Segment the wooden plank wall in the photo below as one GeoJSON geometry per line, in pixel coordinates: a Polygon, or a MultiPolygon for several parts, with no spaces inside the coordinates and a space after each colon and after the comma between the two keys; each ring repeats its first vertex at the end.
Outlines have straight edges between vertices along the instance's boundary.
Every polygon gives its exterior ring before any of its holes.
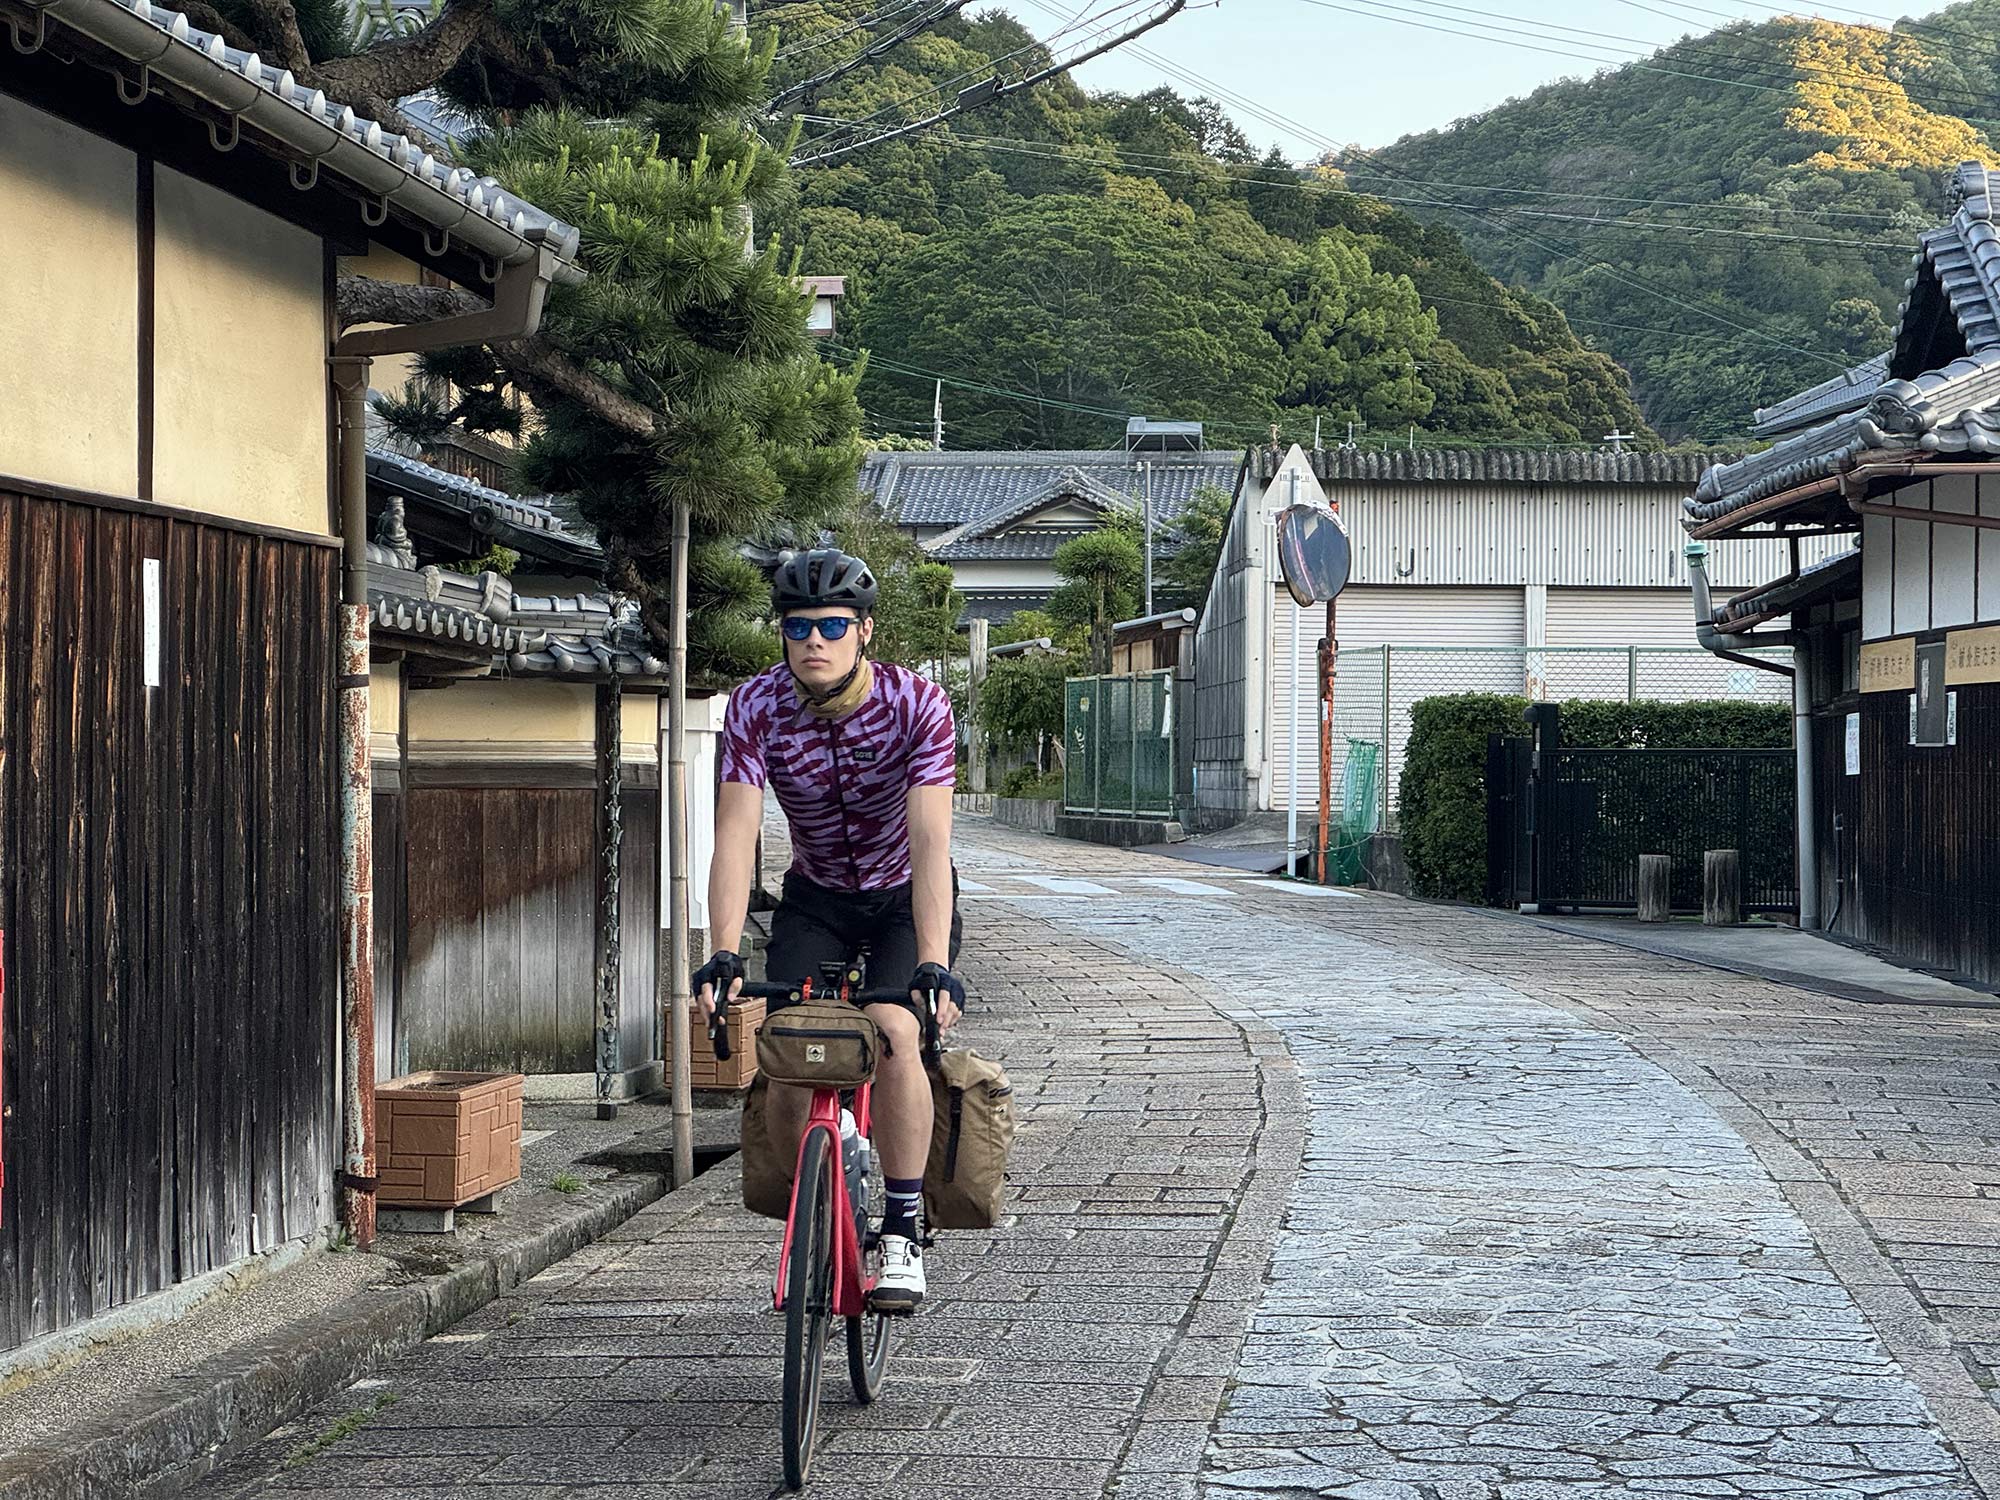
{"type": "MultiPolygon", "coordinates": [[[[503,1069],[534,1073],[594,1072],[595,792],[584,787],[419,784],[406,791],[403,806],[407,827],[406,922],[400,1012],[408,1069],[503,1069]]],[[[657,789],[632,786],[627,772],[622,843],[622,1044],[625,1067],[636,1067],[655,1057],[654,974],[659,806],[657,789]]],[[[519,779],[531,782],[535,769],[522,768],[519,779]]]]}
{"type": "Polygon", "coordinates": [[[338,898],[336,667],[337,552],[163,513],[0,493],[0,923],[8,937],[4,1070],[6,1179],[0,1210],[0,1349],[14,1346],[330,1223],[334,1209],[338,898]],[[144,683],[143,559],[161,561],[160,687],[144,683]]]}
{"type": "Polygon", "coordinates": [[[1878,693],[1861,696],[1861,775],[1844,775],[1844,713],[1816,715],[1815,765],[1818,791],[1822,913],[1832,917],[1836,895],[1832,817],[1836,809],[1845,817],[1842,856],[1848,877],[1834,928],[1839,934],[1877,945],[1907,961],[1965,973],[1986,983],[2000,982],[2000,684],[1960,686],[1956,746],[1911,747],[1907,694],[1878,693]]]}

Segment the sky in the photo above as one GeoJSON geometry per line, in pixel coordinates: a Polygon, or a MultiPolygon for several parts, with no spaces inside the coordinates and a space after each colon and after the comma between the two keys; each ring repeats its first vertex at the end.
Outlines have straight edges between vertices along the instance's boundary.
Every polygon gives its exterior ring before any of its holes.
{"type": "MultiPolygon", "coordinates": [[[[1077,70],[1085,87],[1140,92],[1167,82],[1186,95],[1206,92],[1221,99],[1259,149],[1277,143],[1292,160],[1308,160],[1333,143],[1383,146],[1406,134],[1437,128],[1560,78],[1584,76],[1736,19],[1767,20],[1778,14],[1818,14],[1835,21],[1883,24],[1900,13],[1884,3],[1873,9],[1817,5],[1753,4],[1724,0],[1458,0],[1241,0],[1191,0],[1190,8],[1141,40],[1077,70]],[[1276,119],[1261,118],[1217,91],[1214,84],[1255,103],[1276,119]],[[1174,76],[1175,66],[1201,79],[1174,76]]],[[[1143,15],[1146,0],[1091,0],[1078,11],[1079,0],[1005,0],[1005,7],[1046,39],[1075,17],[1143,15]]],[[[1093,35],[1088,22],[1070,35],[1079,42],[1093,35]]]]}

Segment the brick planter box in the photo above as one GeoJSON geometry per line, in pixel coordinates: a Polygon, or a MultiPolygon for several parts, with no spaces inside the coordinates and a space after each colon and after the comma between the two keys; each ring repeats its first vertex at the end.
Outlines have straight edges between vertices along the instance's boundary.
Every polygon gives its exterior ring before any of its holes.
{"type": "Polygon", "coordinates": [[[520,1180],[523,1074],[429,1071],[378,1084],[375,1109],[379,1202],[398,1207],[455,1209],[520,1180]]]}
{"type": "Polygon", "coordinates": [[[739,1090],[748,1087],[758,1072],[755,1056],[755,1036],[766,1015],[766,1002],[758,999],[732,1005],[729,1012],[728,1031],[731,1056],[727,1061],[718,1061],[710,1042],[707,1029],[697,1006],[690,1010],[690,1066],[692,1087],[700,1089],[739,1090]]]}

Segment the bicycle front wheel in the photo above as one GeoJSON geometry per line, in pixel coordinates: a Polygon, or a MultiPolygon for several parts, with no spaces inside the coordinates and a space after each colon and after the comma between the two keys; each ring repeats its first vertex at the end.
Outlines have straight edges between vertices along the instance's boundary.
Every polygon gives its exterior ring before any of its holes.
{"type": "Polygon", "coordinates": [[[802,1152],[793,1205],[792,1248],[786,1276],[786,1332],[782,1411],[783,1454],[786,1485],[794,1491],[803,1487],[809,1474],[816,1434],[823,1359],[833,1317],[834,1231],[831,1174],[837,1159],[831,1148],[832,1136],[825,1126],[809,1127],[802,1152]]]}
{"type": "Polygon", "coordinates": [[[891,1347],[893,1320],[886,1315],[870,1313],[864,1316],[846,1319],[846,1342],[850,1380],[857,1404],[870,1405],[878,1398],[891,1347]]]}

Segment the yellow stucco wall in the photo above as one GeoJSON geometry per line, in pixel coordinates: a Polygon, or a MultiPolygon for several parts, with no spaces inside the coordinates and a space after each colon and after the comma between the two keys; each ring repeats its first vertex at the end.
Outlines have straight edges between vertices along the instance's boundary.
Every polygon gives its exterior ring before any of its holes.
{"type": "Polygon", "coordinates": [[[156,172],[155,500],[249,521],[321,534],[329,533],[328,414],[323,244],[319,237],[181,174],[159,167],[156,172]],[[217,413],[227,413],[226,436],[217,413]]]}
{"type": "Polygon", "coordinates": [[[132,153],[0,94],[0,264],[0,369],[7,372],[5,397],[0,399],[0,473],[130,498],[138,493],[138,421],[136,159],[132,153]]]}
{"type": "MultiPolygon", "coordinates": [[[[431,754],[454,758],[480,755],[484,746],[496,757],[512,758],[541,753],[589,757],[594,747],[595,689],[590,685],[498,678],[456,683],[447,688],[414,690],[408,698],[407,732],[411,756],[431,754]]],[[[656,759],[655,694],[631,691],[622,696],[622,753],[634,761],[656,759]]]]}
{"type": "Polygon", "coordinates": [[[369,677],[371,734],[394,736],[400,728],[400,691],[401,663],[397,661],[371,662],[369,677]]]}

